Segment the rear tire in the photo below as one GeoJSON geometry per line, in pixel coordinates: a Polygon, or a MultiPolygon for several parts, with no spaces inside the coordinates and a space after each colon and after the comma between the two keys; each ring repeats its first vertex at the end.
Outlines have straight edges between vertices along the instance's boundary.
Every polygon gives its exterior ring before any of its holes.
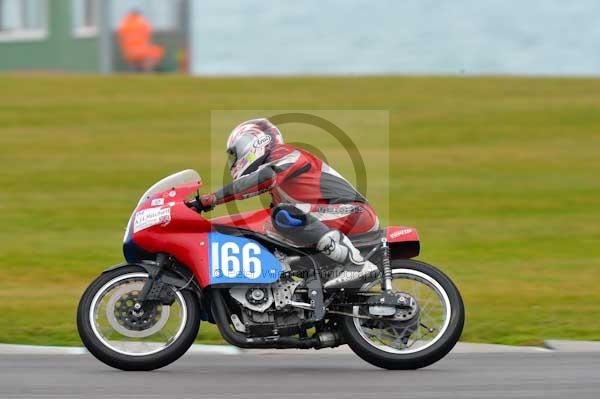
{"type": "Polygon", "coordinates": [[[92,327],[90,317],[90,309],[97,292],[108,283],[116,278],[124,275],[145,273],[144,269],[137,266],[126,266],[102,274],[92,282],[83,294],[78,307],[77,316],[77,325],[79,334],[86,348],[99,360],[112,367],[127,371],[148,371],[163,367],[175,361],[187,351],[194,341],[198,333],[200,323],[199,304],[194,294],[188,290],[180,291],[187,311],[186,323],[180,335],[166,347],[158,352],[147,355],[135,356],[119,353],[105,345],[98,337],[92,327]]]}
{"type": "Polygon", "coordinates": [[[450,305],[450,318],[447,327],[441,336],[432,345],[414,353],[392,353],[378,348],[366,340],[359,331],[353,317],[342,317],[341,326],[349,346],[359,357],[375,366],[391,370],[407,370],[416,369],[428,366],[443,358],[455,345],[459,339],[463,329],[465,316],[463,301],[457,288],[447,276],[435,267],[419,261],[402,259],[392,261],[392,270],[409,269],[418,271],[432,278],[440,285],[447,295],[450,305]]]}

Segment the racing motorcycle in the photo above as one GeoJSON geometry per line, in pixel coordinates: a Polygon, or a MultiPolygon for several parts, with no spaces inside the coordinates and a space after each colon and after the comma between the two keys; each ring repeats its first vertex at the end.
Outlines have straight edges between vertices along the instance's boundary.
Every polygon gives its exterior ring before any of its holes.
{"type": "Polygon", "coordinates": [[[413,259],[421,251],[416,229],[405,227],[393,227],[350,237],[363,256],[379,266],[380,271],[355,287],[324,289],[324,283],[338,272],[339,267],[314,249],[300,247],[282,237],[273,229],[270,208],[207,220],[195,206],[201,182],[200,174],[190,169],[164,178],[146,191],[132,213],[125,232],[123,249],[126,262],[110,268],[98,276],[84,292],[78,307],[77,324],[80,337],[90,353],[109,366],[124,370],[152,370],[168,365],[186,352],[197,337],[201,321],[216,324],[223,338],[232,345],[243,348],[281,348],[320,349],[347,344],[362,359],[380,368],[400,370],[425,367],[444,357],[458,341],[464,325],[464,307],[459,291],[450,279],[435,267],[413,259]]]}

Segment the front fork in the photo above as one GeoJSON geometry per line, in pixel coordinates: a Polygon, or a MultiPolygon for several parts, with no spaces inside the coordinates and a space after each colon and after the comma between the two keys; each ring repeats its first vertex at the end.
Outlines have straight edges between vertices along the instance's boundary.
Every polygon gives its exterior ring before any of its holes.
{"type": "Polygon", "coordinates": [[[171,305],[175,299],[175,294],[173,290],[165,289],[165,284],[171,282],[168,276],[162,276],[163,268],[168,265],[171,260],[170,256],[163,253],[159,253],[156,258],[156,267],[149,270],[148,277],[134,306],[134,310],[140,310],[146,301],[159,301],[164,305],[171,305]]]}

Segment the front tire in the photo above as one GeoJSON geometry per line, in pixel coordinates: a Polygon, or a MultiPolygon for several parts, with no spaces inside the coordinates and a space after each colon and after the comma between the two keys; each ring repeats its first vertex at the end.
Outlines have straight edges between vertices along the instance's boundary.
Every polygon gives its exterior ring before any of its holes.
{"type": "MultiPolygon", "coordinates": [[[[437,334],[431,341],[422,342],[414,338],[413,347],[398,345],[386,344],[376,339],[372,341],[361,324],[366,322],[357,317],[344,317],[341,326],[349,346],[359,357],[375,366],[391,370],[407,370],[416,369],[428,366],[443,358],[455,345],[459,339],[463,329],[465,316],[463,301],[457,288],[447,276],[435,267],[419,261],[402,259],[392,261],[393,278],[394,282],[402,278],[420,280],[432,287],[432,291],[437,293],[445,313],[437,334]]],[[[404,329],[402,334],[413,334],[425,325],[416,319],[414,327],[404,329]]],[[[398,341],[404,343],[403,339],[410,343],[410,338],[401,337],[398,341]]],[[[353,313],[358,316],[358,307],[355,307],[353,313]]],[[[371,282],[370,289],[375,286],[371,282]]],[[[419,301],[415,294],[408,292],[414,296],[419,301]]],[[[398,331],[392,327],[391,331],[398,331]]]]}
{"type": "MultiPolygon", "coordinates": [[[[113,315],[120,316],[126,302],[131,301],[132,291],[135,294],[148,276],[144,269],[137,266],[126,266],[102,274],[91,283],[82,296],[77,310],[77,325],[79,334],[86,348],[99,360],[112,367],[127,371],[148,371],[163,367],[173,362],[183,355],[193,343],[198,333],[200,321],[199,306],[195,295],[188,290],[177,291],[171,287],[175,291],[177,311],[167,311],[174,306],[154,305],[156,309],[149,309],[153,317],[125,323],[121,319],[117,320],[113,315]],[[162,329],[171,328],[176,332],[167,340],[159,347],[153,337],[160,336],[162,329]],[[107,302],[113,309],[104,304],[105,311],[95,310],[100,308],[99,301],[110,295],[111,289],[115,292],[107,302]],[[101,319],[108,325],[114,327],[110,334],[103,332],[99,325],[101,319]],[[177,314],[182,316],[178,325],[170,319],[177,314]],[[140,349],[131,350],[128,346],[140,349]],[[122,340],[117,341],[115,337],[122,340]],[[126,287],[130,284],[131,288],[126,287]]],[[[109,330],[106,326],[103,331],[109,330]]]]}

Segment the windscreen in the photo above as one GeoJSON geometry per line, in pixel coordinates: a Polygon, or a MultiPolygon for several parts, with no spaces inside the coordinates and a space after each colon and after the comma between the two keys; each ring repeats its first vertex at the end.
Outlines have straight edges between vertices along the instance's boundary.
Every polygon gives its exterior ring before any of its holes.
{"type": "Polygon", "coordinates": [[[138,209],[141,204],[154,194],[165,191],[177,186],[195,183],[201,181],[200,175],[194,170],[188,169],[171,175],[159,181],[150,187],[140,198],[128,222],[123,239],[124,243],[128,241],[130,237],[132,220],[136,210],[138,209]]]}
{"type": "Polygon", "coordinates": [[[150,197],[156,193],[165,191],[173,187],[197,182],[201,180],[200,176],[195,170],[187,169],[171,175],[159,181],[149,188],[142,196],[138,202],[136,209],[143,202],[150,197]]]}

